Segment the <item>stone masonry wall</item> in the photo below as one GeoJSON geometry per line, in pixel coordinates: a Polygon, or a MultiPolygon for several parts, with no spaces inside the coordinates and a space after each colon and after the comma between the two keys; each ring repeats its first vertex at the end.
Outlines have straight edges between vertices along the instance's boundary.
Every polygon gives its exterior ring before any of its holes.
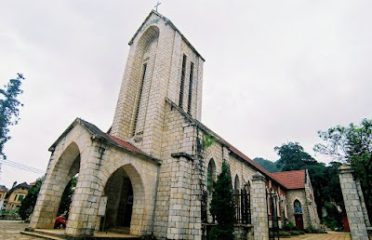
{"type": "Polygon", "coordinates": [[[143,25],[136,36],[133,40],[127,62],[112,128],[112,134],[121,138],[127,139],[132,137],[131,130],[134,126],[136,105],[141,101],[141,106],[146,103],[140,110],[140,121],[144,121],[144,125],[133,139],[133,143],[144,151],[153,156],[159,158],[161,154],[162,137],[166,137],[163,133],[163,127],[165,116],[165,99],[168,98],[175,102],[178,102],[180,87],[182,56],[186,53],[188,60],[186,65],[184,95],[184,109],[187,110],[190,70],[191,60],[194,64],[193,81],[193,88],[191,114],[195,117],[200,117],[201,100],[202,68],[203,62],[193,49],[185,41],[184,37],[169,24],[168,20],[159,16],[152,12],[151,15],[143,25]],[[142,94],[144,99],[139,100],[140,87],[139,82],[141,82],[142,56],[147,42],[142,40],[148,35],[152,36],[157,34],[153,31],[158,32],[158,37],[156,49],[153,49],[154,53],[149,55],[151,64],[148,65],[151,76],[146,76],[146,82],[150,82],[145,89],[147,94],[142,94]]]}
{"type": "Polygon", "coordinates": [[[301,204],[303,213],[302,218],[303,216],[303,220],[304,228],[308,228],[310,223],[309,224],[309,220],[308,215],[309,217],[308,209],[306,206],[306,198],[304,189],[300,189],[296,190],[291,190],[287,191],[287,203],[288,217],[288,221],[289,221],[295,225],[294,210],[294,204],[295,200],[298,200],[301,204]]]}
{"type": "Polygon", "coordinates": [[[77,123],[73,128],[57,145],[52,156],[48,167],[46,179],[42,186],[32,218],[30,225],[33,228],[52,228],[60,200],[60,197],[67,182],[62,181],[69,173],[74,159],[80,154],[80,167],[78,181],[70,208],[69,219],[66,230],[66,235],[77,236],[92,235],[95,230],[99,229],[99,223],[98,210],[101,197],[104,196],[104,187],[109,177],[118,169],[122,167],[131,180],[134,194],[134,200],[130,231],[133,234],[144,234],[152,232],[153,213],[156,189],[158,165],[153,160],[149,160],[114,147],[109,146],[92,140],[91,136],[86,129],[77,123]],[[71,146],[78,146],[71,151],[71,146]]]}
{"type": "Polygon", "coordinates": [[[361,202],[361,198],[359,197],[356,182],[354,178],[352,169],[346,165],[342,165],[339,170],[340,170],[339,175],[341,188],[343,196],[346,211],[350,227],[351,235],[353,240],[368,240],[368,236],[367,231],[365,220],[363,215],[362,206],[363,202],[361,202]]]}

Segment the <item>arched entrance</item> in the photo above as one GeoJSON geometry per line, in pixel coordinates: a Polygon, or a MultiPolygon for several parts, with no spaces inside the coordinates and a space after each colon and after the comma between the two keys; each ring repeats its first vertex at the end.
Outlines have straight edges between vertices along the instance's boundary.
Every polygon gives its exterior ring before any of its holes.
{"type": "Polygon", "coordinates": [[[299,200],[295,200],[293,205],[294,209],[295,224],[298,229],[304,229],[303,218],[303,213],[302,206],[299,200]]]}
{"type": "Polygon", "coordinates": [[[142,216],[142,211],[144,207],[144,193],[141,179],[133,166],[127,165],[116,170],[109,178],[106,183],[104,190],[104,196],[107,200],[105,215],[101,218],[101,230],[125,233],[131,233],[130,229],[139,224],[140,224],[142,216]]]}
{"type": "MultiPolygon", "coordinates": [[[[45,181],[42,186],[41,191],[45,193],[39,196],[36,208],[35,206],[36,211],[33,215],[30,226],[33,228],[53,228],[58,211],[59,210],[64,211],[69,209],[69,202],[66,207],[60,206],[66,203],[62,195],[65,191],[67,186],[73,177],[79,173],[81,160],[79,147],[75,142],[70,143],[52,166],[52,170],[46,177],[45,181]]],[[[72,196],[69,196],[70,200],[71,201],[72,196]]]]}

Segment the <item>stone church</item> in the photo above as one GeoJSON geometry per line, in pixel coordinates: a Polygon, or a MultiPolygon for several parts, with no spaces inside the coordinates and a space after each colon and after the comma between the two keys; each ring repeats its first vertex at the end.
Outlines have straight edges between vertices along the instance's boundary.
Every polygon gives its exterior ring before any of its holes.
{"type": "Polygon", "coordinates": [[[152,11],[147,17],[129,42],[130,49],[128,57],[112,126],[108,132],[102,131],[94,125],[81,119],[76,119],[50,147],[51,156],[48,165],[46,177],[41,189],[30,223],[30,229],[52,229],[65,187],[74,176],[79,176],[68,215],[67,226],[64,233],[67,236],[91,236],[100,231],[126,232],[132,235],[153,235],[160,239],[203,239],[211,225],[215,224],[209,212],[209,207],[213,186],[224,160],[230,165],[236,206],[235,219],[235,234],[237,239],[255,239],[260,240],[269,238],[269,229],[282,226],[290,222],[301,228],[317,228],[319,224],[314,197],[308,173],[304,170],[271,174],[257,164],[209,128],[200,122],[202,111],[203,65],[205,60],[195,48],[171,21],[156,11],[152,11]]]}

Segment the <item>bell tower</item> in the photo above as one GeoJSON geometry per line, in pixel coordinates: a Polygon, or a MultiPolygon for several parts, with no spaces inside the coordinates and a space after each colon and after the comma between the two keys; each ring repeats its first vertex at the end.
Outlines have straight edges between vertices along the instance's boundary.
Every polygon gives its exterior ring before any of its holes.
{"type": "Polygon", "coordinates": [[[163,135],[163,130],[166,98],[177,104],[193,118],[200,120],[201,113],[203,58],[171,21],[157,12],[152,10],[128,44],[130,48],[113,122],[111,134],[119,138],[131,141],[138,147],[145,152],[156,157],[160,156],[163,135]]]}

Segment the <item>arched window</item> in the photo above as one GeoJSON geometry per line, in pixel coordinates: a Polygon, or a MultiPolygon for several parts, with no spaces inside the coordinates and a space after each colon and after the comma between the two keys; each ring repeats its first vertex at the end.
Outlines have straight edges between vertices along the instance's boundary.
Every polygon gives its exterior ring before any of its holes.
{"type": "Polygon", "coordinates": [[[301,204],[299,200],[295,200],[294,203],[294,213],[297,214],[301,214],[303,213],[301,204]]]}
{"type": "Polygon", "coordinates": [[[210,195],[213,191],[214,183],[216,180],[216,165],[213,159],[210,159],[209,164],[208,162],[207,175],[207,190],[210,195]]]}
{"type": "Polygon", "coordinates": [[[240,189],[240,183],[238,175],[235,176],[234,186],[234,190],[236,190],[236,191],[240,189]]]}
{"type": "Polygon", "coordinates": [[[246,181],[248,182],[244,185],[244,189],[249,193],[250,193],[251,187],[251,185],[249,181],[246,181]]]}

